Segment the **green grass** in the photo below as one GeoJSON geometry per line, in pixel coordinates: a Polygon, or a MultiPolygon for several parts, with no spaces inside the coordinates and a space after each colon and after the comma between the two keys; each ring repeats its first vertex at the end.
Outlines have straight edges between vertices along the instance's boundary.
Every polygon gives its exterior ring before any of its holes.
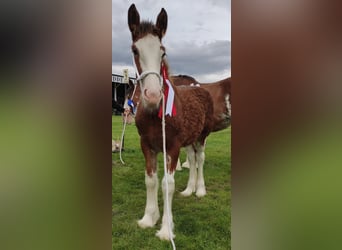
{"type": "MultiPolygon", "coordinates": [[[[172,209],[175,227],[174,233],[176,234],[175,242],[177,249],[196,250],[205,249],[218,250],[231,248],[231,235],[230,231],[231,219],[230,213],[231,209],[231,171],[230,128],[213,133],[208,137],[206,147],[206,158],[204,168],[204,174],[207,192],[206,196],[198,199],[194,194],[190,197],[182,197],[179,193],[185,189],[188,178],[188,168],[175,173],[175,190],[172,209]]],[[[140,139],[135,125],[127,125],[125,134],[123,158],[126,165],[122,165],[119,159],[119,153],[113,153],[112,180],[112,248],[125,250],[130,249],[173,249],[168,241],[162,241],[154,234],[160,229],[161,218],[153,229],[143,229],[139,228],[136,221],[143,217],[145,206],[146,192],[144,180],[145,164],[143,155],[140,148],[140,139]]],[[[123,128],[121,116],[113,116],[112,121],[112,139],[119,139],[123,128]]],[[[158,174],[160,182],[163,176],[163,167],[162,154],[159,154],[158,159],[159,164],[158,174]]],[[[162,191],[159,187],[159,208],[162,217],[163,207],[162,191]]],[[[180,156],[182,163],[186,156],[183,148],[180,156]]]]}

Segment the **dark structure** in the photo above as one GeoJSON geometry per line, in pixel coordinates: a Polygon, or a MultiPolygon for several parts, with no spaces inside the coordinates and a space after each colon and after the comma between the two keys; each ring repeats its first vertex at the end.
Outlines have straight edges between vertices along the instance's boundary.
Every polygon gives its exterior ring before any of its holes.
{"type": "MultiPolygon", "coordinates": [[[[122,107],[123,109],[126,94],[129,87],[129,84],[124,82],[124,76],[115,74],[112,74],[112,108],[113,114],[121,114],[123,111],[122,107]]],[[[129,78],[129,80],[135,83],[135,78],[129,78]]]]}

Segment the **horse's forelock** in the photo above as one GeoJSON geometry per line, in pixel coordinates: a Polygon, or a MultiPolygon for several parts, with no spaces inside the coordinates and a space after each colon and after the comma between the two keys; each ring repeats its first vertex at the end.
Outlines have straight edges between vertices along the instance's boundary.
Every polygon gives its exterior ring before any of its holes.
{"type": "Polygon", "coordinates": [[[160,30],[150,21],[142,21],[138,27],[136,29],[132,35],[133,35],[133,40],[136,41],[145,36],[148,34],[151,34],[159,37],[160,41],[162,36],[162,35],[160,30]]]}

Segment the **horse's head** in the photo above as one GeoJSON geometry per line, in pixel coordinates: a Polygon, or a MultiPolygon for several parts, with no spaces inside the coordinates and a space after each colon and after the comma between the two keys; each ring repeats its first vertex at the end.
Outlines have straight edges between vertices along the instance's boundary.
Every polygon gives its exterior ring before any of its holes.
{"type": "Polygon", "coordinates": [[[134,57],[134,61],[136,65],[136,69],[140,76],[137,81],[140,82],[142,102],[145,108],[148,108],[152,110],[158,108],[162,97],[162,79],[160,75],[161,65],[165,53],[165,49],[162,45],[161,40],[165,33],[167,28],[167,13],[163,8],[157,18],[156,24],[144,21],[140,22],[140,16],[134,4],[132,4],[128,11],[128,23],[132,38],[132,50],[134,57]]]}

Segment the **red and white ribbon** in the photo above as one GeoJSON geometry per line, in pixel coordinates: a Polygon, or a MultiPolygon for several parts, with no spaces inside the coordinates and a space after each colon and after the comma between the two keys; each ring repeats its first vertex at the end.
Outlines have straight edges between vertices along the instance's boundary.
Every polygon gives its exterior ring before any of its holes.
{"type": "MultiPolygon", "coordinates": [[[[174,95],[175,95],[173,87],[168,78],[166,71],[166,68],[163,64],[162,67],[162,74],[164,86],[164,97],[166,100],[165,116],[167,115],[171,116],[175,116],[176,114],[176,109],[174,103],[174,95]]],[[[162,106],[159,111],[159,117],[163,116],[162,115],[162,106]]]]}
{"type": "Polygon", "coordinates": [[[167,98],[166,103],[165,115],[169,115],[171,116],[175,113],[174,104],[174,91],[170,82],[169,79],[165,79],[165,83],[167,84],[168,88],[167,98]]]}

